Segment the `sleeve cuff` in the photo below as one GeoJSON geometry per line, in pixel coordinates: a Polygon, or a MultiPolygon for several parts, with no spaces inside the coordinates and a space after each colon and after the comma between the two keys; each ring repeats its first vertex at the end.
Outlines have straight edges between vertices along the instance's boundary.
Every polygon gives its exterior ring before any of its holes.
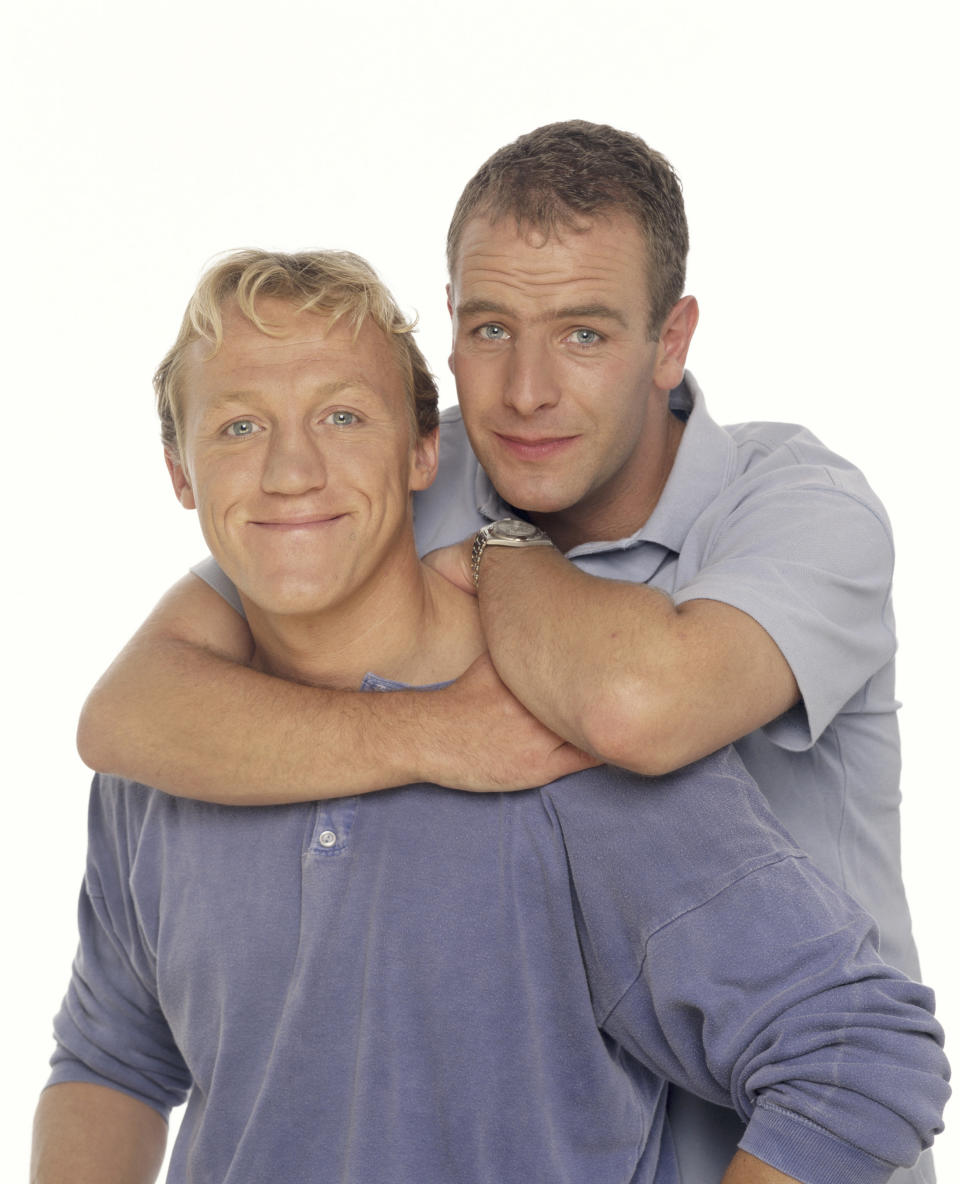
{"type": "Polygon", "coordinates": [[[761,729],[770,741],[779,747],[792,751],[804,751],[812,747],[846,701],[842,699],[829,703],[817,701],[816,689],[822,682],[808,668],[802,645],[793,639],[789,629],[775,626],[768,605],[762,598],[753,597],[744,589],[734,590],[723,584],[704,580],[680,590],[672,597],[677,606],[692,600],[700,599],[713,600],[738,609],[759,624],[772,639],[790,667],[799,687],[801,699],[797,705],[761,729]]]}
{"type": "Polygon", "coordinates": [[[156,1110],[167,1123],[174,1105],[166,1104],[153,1097],[106,1078],[95,1072],[81,1062],[70,1059],[60,1061],[54,1064],[52,1071],[43,1088],[61,1084],[91,1084],[113,1089],[124,1094],[156,1110]]]}
{"type": "Polygon", "coordinates": [[[838,1138],[825,1129],[796,1114],[760,1101],[739,1144],[741,1149],[782,1172],[808,1184],[848,1184],[852,1179],[861,1184],[886,1184],[897,1166],[878,1159],[838,1138]]]}

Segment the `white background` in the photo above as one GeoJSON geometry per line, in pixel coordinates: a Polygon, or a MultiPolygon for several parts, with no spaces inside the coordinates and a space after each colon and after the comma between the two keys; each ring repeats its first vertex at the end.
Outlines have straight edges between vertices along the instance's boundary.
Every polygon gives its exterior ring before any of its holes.
{"type": "MultiPolygon", "coordinates": [[[[25,1179],[30,1115],[46,1071],[50,1027],[73,955],[76,893],[82,869],[87,773],[73,752],[73,725],[85,692],[166,585],[204,552],[198,532],[168,491],[151,401],[150,374],[171,341],[202,264],[224,248],[347,247],[369,257],[422,325],[422,343],[451,403],[442,242],[461,185],[494,148],[543,122],[579,116],[635,130],[670,157],[684,181],[692,238],[688,288],[701,298],[701,322],[690,361],[717,418],[800,420],[862,466],[888,505],[897,535],[905,868],[926,975],[938,990],[943,1023],[960,1029],[956,916],[956,611],[954,607],[957,275],[958,271],[954,5],[934,2],[684,3],[408,4],[382,14],[363,4],[181,0],[147,8],[114,0],[76,4],[32,0],[3,31],[3,315],[4,613],[6,628],[3,1039],[3,1179],[25,1179]]],[[[938,1144],[941,1181],[960,1179],[960,1139],[950,1131],[938,1144]]]]}

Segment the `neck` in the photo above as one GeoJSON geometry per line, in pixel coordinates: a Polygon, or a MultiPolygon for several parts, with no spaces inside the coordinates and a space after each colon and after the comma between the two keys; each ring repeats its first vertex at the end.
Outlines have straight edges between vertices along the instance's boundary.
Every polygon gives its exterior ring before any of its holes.
{"type": "Polygon", "coordinates": [[[254,666],[284,679],[332,688],[357,689],[368,671],[409,685],[427,685],[456,678],[485,649],[475,600],[420,563],[412,549],[410,559],[401,572],[394,571],[336,606],[312,615],[281,615],[262,612],[256,605],[243,601],[255,642],[254,666]]]}

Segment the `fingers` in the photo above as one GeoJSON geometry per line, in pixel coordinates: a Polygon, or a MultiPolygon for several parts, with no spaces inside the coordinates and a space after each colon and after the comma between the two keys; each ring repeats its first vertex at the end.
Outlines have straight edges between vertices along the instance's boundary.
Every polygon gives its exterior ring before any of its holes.
{"type": "Polygon", "coordinates": [[[488,656],[480,656],[456,682],[437,694],[445,697],[449,730],[456,740],[445,745],[442,784],[475,792],[501,792],[533,788],[600,763],[593,755],[582,751],[549,730],[527,711],[500,680],[488,656]]]}
{"type": "Polygon", "coordinates": [[[458,543],[439,548],[428,553],[423,558],[424,564],[436,571],[447,580],[463,591],[475,596],[475,591],[470,562],[472,538],[458,543]]]}

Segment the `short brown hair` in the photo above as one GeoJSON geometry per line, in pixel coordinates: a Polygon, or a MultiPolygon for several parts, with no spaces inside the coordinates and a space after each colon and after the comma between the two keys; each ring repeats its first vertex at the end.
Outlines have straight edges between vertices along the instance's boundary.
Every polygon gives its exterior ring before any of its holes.
{"type": "Polygon", "coordinates": [[[649,254],[650,333],[655,337],[671,308],[683,294],[689,238],[680,182],[668,160],[636,136],[605,125],[575,120],[544,125],[495,152],[466,185],[454,213],[447,237],[447,263],[452,277],[464,226],[475,215],[495,221],[513,215],[520,230],[536,230],[547,234],[584,229],[584,219],[621,210],[634,218],[643,233],[649,254]]]}
{"type": "Polygon", "coordinates": [[[345,315],[358,333],[367,315],[385,333],[396,354],[410,406],[413,431],[418,436],[428,435],[438,424],[438,395],[436,383],[413,337],[414,323],[403,317],[395,301],[372,267],[357,255],[343,251],[325,251],[285,254],[255,250],[232,252],[208,269],[203,275],[185,311],[178,337],[155,373],[154,384],[164,447],[177,458],[182,431],[181,378],[187,347],[195,341],[207,340],[215,354],[223,342],[223,305],[234,299],[242,314],[263,333],[271,335],[271,327],[257,315],[256,300],[260,295],[288,300],[299,310],[328,314],[332,323],[345,315]]]}

